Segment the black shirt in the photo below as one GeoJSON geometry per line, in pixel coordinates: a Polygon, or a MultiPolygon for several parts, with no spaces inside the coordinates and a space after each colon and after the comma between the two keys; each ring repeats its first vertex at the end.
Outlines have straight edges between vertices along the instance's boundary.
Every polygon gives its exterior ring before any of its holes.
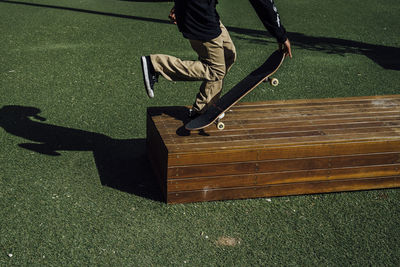
{"type": "Polygon", "coordinates": [[[208,41],[217,37],[221,34],[220,23],[220,18],[216,10],[217,0],[175,0],[175,12],[177,23],[179,29],[182,33],[185,38],[204,41],[208,41]]]}
{"type": "MultiPolygon", "coordinates": [[[[190,39],[204,41],[208,41],[217,37],[221,34],[220,23],[220,18],[216,10],[216,5],[218,4],[218,0],[175,0],[175,12],[177,24],[184,37],[190,39]]],[[[271,35],[276,38],[279,43],[283,43],[287,39],[286,30],[281,24],[279,14],[274,4],[273,0],[249,0],[264,25],[271,35]]]]}

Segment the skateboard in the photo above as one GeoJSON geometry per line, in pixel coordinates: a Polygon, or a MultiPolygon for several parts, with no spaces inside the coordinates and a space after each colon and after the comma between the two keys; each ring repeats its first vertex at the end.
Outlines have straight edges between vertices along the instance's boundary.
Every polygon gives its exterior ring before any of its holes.
{"type": "Polygon", "coordinates": [[[269,81],[272,86],[277,86],[280,82],[274,78],[270,78],[279,68],[284,60],[285,56],[284,51],[280,50],[275,50],[262,65],[251,73],[232,88],[225,94],[213,105],[209,107],[205,113],[192,120],[185,125],[185,128],[190,131],[193,130],[199,130],[207,127],[214,123],[216,124],[219,130],[223,130],[225,127],[224,123],[221,121],[225,114],[225,112],[238,102],[261,83],[263,82],[269,81]]]}

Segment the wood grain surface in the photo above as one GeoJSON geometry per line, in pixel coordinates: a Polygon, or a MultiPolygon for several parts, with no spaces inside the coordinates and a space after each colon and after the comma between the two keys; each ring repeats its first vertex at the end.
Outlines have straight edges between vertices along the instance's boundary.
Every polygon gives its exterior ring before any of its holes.
{"type": "Polygon", "coordinates": [[[173,203],[303,194],[399,187],[400,147],[400,95],[303,100],[294,100],[242,103],[235,105],[224,117],[225,130],[221,131],[212,126],[200,131],[188,131],[183,127],[187,122],[187,107],[148,107],[147,118],[147,152],[155,173],[159,180],[167,203],[173,203]]]}

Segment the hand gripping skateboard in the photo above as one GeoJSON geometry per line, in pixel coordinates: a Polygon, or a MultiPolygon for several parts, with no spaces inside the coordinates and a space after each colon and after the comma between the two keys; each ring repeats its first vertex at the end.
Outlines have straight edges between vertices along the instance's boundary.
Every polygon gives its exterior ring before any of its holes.
{"type": "Polygon", "coordinates": [[[285,57],[284,51],[276,49],[262,65],[247,76],[220,98],[217,103],[209,107],[205,113],[190,121],[184,126],[188,130],[199,130],[207,127],[214,123],[216,123],[218,129],[223,130],[225,126],[220,120],[224,117],[224,113],[249,93],[261,83],[268,80],[272,86],[277,86],[279,82],[276,78],[271,79],[270,76],[276,72],[281,65],[285,57]]]}

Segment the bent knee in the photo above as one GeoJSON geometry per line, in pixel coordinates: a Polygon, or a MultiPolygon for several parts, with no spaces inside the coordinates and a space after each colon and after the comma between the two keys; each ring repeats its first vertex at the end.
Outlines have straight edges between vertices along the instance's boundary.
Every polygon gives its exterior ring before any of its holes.
{"type": "Polygon", "coordinates": [[[226,66],[212,66],[211,65],[210,70],[213,74],[214,81],[218,81],[223,80],[226,74],[226,66]]]}

